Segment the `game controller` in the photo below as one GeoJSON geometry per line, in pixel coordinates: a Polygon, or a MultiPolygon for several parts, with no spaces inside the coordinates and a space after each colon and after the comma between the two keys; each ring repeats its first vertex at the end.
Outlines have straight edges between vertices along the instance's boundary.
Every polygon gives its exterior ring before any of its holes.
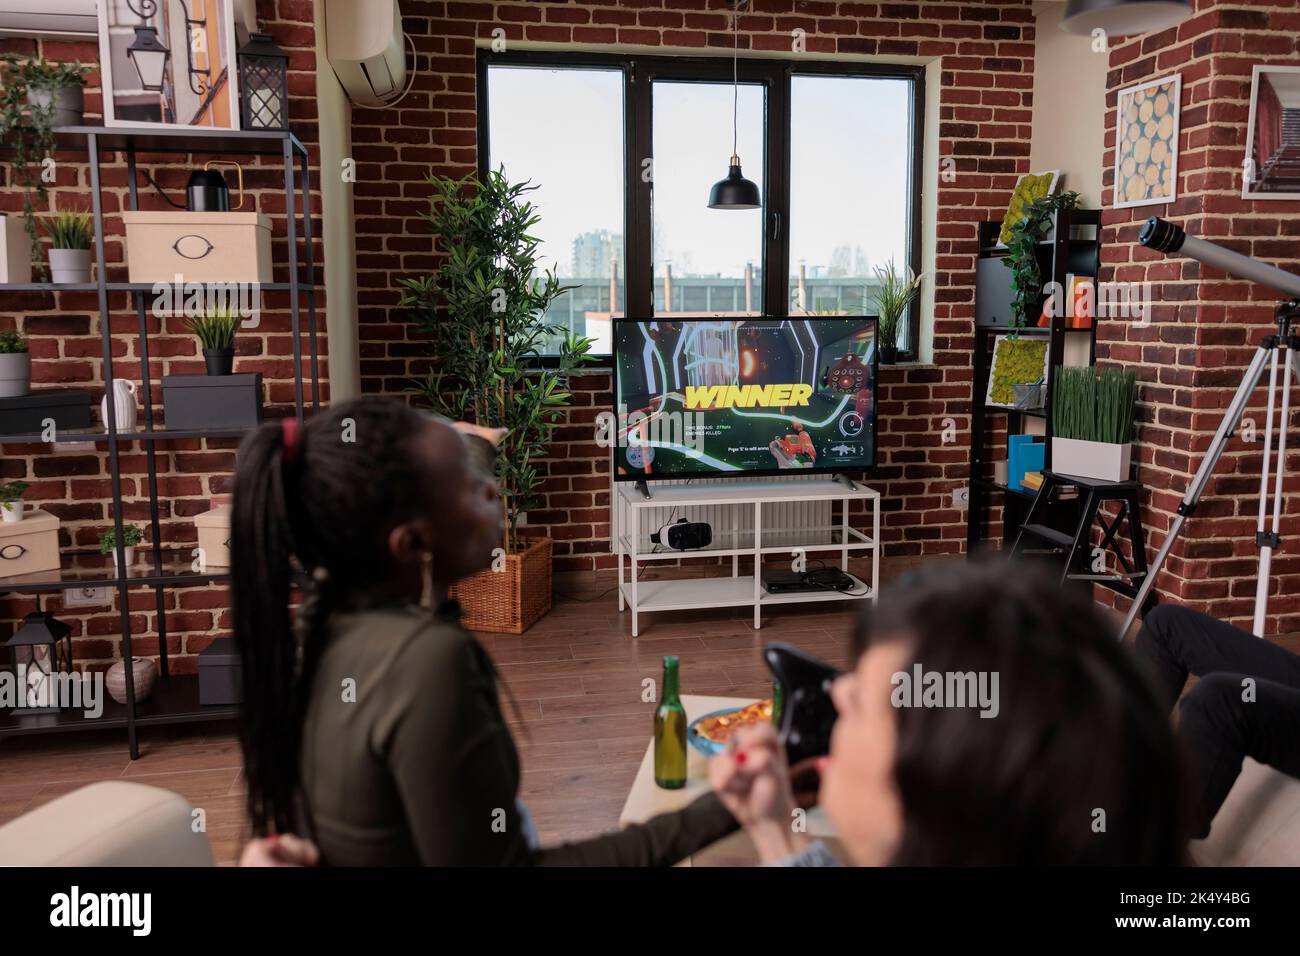
{"type": "Polygon", "coordinates": [[[788,762],[792,765],[808,757],[822,756],[829,752],[831,730],[838,715],[830,696],[831,684],[840,675],[837,670],[824,662],[793,647],[780,643],[772,643],[764,648],[764,659],[783,692],[778,732],[785,746],[788,762]]]}

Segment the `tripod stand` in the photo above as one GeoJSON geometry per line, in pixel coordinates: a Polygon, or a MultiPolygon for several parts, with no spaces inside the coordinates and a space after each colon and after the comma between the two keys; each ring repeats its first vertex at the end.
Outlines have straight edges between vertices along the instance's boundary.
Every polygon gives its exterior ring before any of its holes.
{"type": "Polygon", "coordinates": [[[1157,575],[1180,533],[1184,523],[1195,511],[1230,437],[1236,432],[1267,365],[1269,373],[1264,449],[1260,480],[1260,495],[1255,543],[1260,550],[1253,630],[1257,636],[1262,636],[1267,609],[1272,552],[1280,546],[1280,526],[1283,504],[1283,484],[1285,475],[1290,395],[1293,381],[1300,381],[1300,337],[1292,334],[1292,324],[1300,315],[1300,299],[1291,299],[1281,304],[1276,311],[1277,332],[1267,336],[1259,346],[1178,508],[1173,522],[1137,593],[1119,635],[1122,640],[1145,603],[1157,575]],[[1281,392],[1279,435],[1272,501],[1271,526],[1268,519],[1269,480],[1272,462],[1274,417],[1278,387],[1278,370],[1284,348],[1286,355],[1281,392]]]}

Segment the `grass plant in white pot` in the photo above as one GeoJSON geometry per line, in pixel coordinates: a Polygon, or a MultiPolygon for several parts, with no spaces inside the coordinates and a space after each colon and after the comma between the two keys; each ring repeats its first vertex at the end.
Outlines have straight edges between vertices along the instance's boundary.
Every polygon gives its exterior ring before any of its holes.
{"type": "Polygon", "coordinates": [[[1137,392],[1135,372],[1129,368],[1058,367],[1055,374],[1052,401],[1052,472],[1105,481],[1129,480],[1134,429],[1134,414],[1137,392]]]}

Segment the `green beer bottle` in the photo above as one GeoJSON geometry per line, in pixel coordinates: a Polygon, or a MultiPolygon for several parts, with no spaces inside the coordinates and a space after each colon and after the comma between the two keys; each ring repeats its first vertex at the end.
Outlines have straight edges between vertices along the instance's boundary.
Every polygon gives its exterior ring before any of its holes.
{"type": "Polygon", "coordinates": [[[685,786],[687,774],[686,732],[687,726],[686,715],[679,696],[678,660],[677,656],[665,656],[661,697],[655,716],[654,757],[655,781],[658,786],[667,789],[678,789],[685,786]]]}

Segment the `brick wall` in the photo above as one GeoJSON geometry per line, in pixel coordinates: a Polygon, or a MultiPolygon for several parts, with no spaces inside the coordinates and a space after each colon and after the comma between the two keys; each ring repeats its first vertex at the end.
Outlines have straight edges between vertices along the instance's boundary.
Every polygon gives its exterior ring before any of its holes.
{"type": "MultiPolygon", "coordinates": [[[[29,341],[35,387],[78,387],[93,393],[96,422],[103,389],[102,346],[96,293],[0,293],[0,328],[18,328],[29,341]]],[[[2,446],[0,481],[23,479],[31,485],[26,497],[62,519],[61,547],[95,550],[100,533],[113,525],[107,446],[101,443],[92,450],[58,450],[49,446],[2,446]]],[[[237,442],[229,440],[178,440],[156,444],[164,546],[190,549],[196,540],[192,516],[208,509],[210,496],[228,491],[237,442]]],[[[313,15],[309,0],[258,0],[262,25],[290,55],[290,118],[295,133],[311,148],[313,177],[317,172],[313,15]]],[[[265,293],[259,327],[238,335],[236,371],[263,373],[269,415],[293,406],[292,355],[287,293],[265,293]]],[[[224,586],[167,590],[165,600],[169,655],[175,655],[174,672],[194,672],[196,654],[229,626],[228,597],[224,586]]],[[[85,609],[63,609],[61,594],[47,594],[42,604],[74,627],[74,654],[85,667],[104,668],[120,657],[120,616],[116,605],[85,609]]],[[[150,317],[150,349],[155,415],[161,410],[160,375],[203,371],[197,344],[180,319],[150,317]]],[[[277,159],[248,159],[243,178],[257,210],[272,217],[274,281],[287,281],[283,179],[277,159]]],[[[120,211],[129,206],[125,160],[104,154],[102,168],[109,281],[126,281],[120,211]]],[[[136,307],[129,293],[111,294],[114,376],[140,381],[136,307]]],[[[50,189],[50,206],[57,209],[90,209],[89,169],[83,152],[70,148],[57,151],[57,181],[50,189]]],[[[139,443],[121,445],[122,492],[126,503],[123,519],[149,528],[146,449],[139,443]]],[[[181,202],[189,172],[212,156],[140,156],[140,163],[173,198],[181,202]]],[[[26,54],[38,48],[47,59],[98,64],[97,43],[0,39],[0,51],[26,54]]],[[[149,656],[158,653],[155,592],[136,588],[130,597],[135,654],[149,656]]],[[[8,636],[15,620],[36,608],[33,596],[0,595],[0,638],[8,636]]],[[[7,165],[0,167],[0,209],[21,211],[22,196],[7,165]]],[[[99,123],[102,110],[98,70],[87,77],[86,110],[88,123],[99,123]]],[[[169,208],[141,181],[141,208],[169,208]]],[[[324,297],[318,293],[322,376],[324,372],[324,297]]]]}
{"type": "MultiPolygon", "coordinates": [[[[1117,90],[1181,71],[1182,89],[1178,195],[1175,203],[1106,211],[1104,223],[1103,279],[1152,282],[1155,303],[1148,328],[1120,320],[1100,324],[1098,362],[1134,364],[1141,386],[1140,479],[1149,490],[1144,519],[1150,531],[1149,552],[1157,548],[1259,340],[1272,329],[1273,310],[1282,293],[1242,281],[1184,257],[1167,257],[1136,245],[1139,224],[1153,214],[1179,223],[1187,232],[1295,272],[1300,266],[1300,202],[1240,199],[1252,69],[1256,63],[1300,65],[1300,8],[1291,0],[1197,0],[1195,16],[1177,28],[1112,46],[1108,82],[1107,147],[1114,151],[1117,90]]],[[[1162,594],[1248,626],[1253,608],[1256,555],[1254,537],[1261,445],[1233,438],[1196,516],[1188,521],[1159,581],[1162,594]]],[[[1295,555],[1295,538],[1300,529],[1300,453],[1290,454],[1289,507],[1283,529],[1283,551],[1275,556],[1268,633],[1300,631],[1300,560],[1295,555]]],[[[1106,204],[1114,183],[1113,151],[1105,156],[1106,204]]],[[[1263,431],[1263,389],[1248,414],[1263,431]]]]}
{"type": "MultiPolygon", "coordinates": [[[[753,0],[751,12],[740,19],[740,47],[792,56],[792,30],[803,29],[808,52],[941,59],[940,155],[956,161],[954,182],[925,182],[926,191],[938,188],[938,248],[933,365],[883,368],[880,374],[880,466],[871,481],[885,493],[885,537],[889,553],[914,555],[959,551],[965,538],[965,513],[950,508],[950,490],[966,482],[976,220],[1001,217],[1017,176],[1028,168],[1034,29],[1029,0],[998,2],[848,2],[844,0],[753,0]],[[956,443],[941,444],[945,418],[956,421],[956,443]]],[[[405,24],[419,53],[419,73],[410,96],[391,111],[354,113],[361,366],[364,390],[397,393],[428,369],[427,346],[417,338],[397,304],[396,279],[429,271],[436,257],[418,214],[426,207],[428,173],[464,175],[476,167],[475,47],[503,29],[508,43],[571,44],[578,47],[661,47],[725,54],[732,43],[724,0],[631,0],[600,2],[455,2],[403,0],[405,24]]],[[[610,566],[607,458],[592,440],[595,415],[613,403],[608,373],[584,376],[577,384],[575,406],[551,453],[546,503],[531,520],[557,540],[557,567],[568,571],[610,566]]]]}

